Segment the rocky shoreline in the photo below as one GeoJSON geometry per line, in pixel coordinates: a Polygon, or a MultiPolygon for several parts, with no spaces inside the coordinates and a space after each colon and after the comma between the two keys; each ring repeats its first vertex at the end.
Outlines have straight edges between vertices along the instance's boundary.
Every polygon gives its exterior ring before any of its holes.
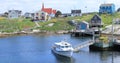
{"type": "Polygon", "coordinates": [[[70,31],[66,31],[62,30],[60,31],[30,31],[32,32],[28,31],[30,32],[26,31],[15,32],[7,33],[0,33],[0,37],[5,37],[17,35],[24,35],[37,34],[42,34],[46,35],[55,34],[66,34],[70,33],[70,31]]]}

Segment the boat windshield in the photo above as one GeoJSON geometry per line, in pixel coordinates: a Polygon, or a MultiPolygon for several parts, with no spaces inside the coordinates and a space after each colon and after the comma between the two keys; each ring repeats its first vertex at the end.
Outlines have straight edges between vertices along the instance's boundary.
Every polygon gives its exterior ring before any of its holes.
{"type": "Polygon", "coordinates": [[[70,46],[61,46],[61,48],[68,48],[72,46],[70,46]]]}

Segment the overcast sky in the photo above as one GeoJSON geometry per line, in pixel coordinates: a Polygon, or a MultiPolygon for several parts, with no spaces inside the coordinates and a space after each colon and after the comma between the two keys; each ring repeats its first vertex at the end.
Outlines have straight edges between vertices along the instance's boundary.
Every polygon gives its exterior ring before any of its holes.
{"type": "Polygon", "coordinates": [[[70,13],[71,11],[71,9],[81,9],[83,13],[84,12],[96,12],[96,11],[98,12],[100,4],[107,3],[114,3],[116,7],[116,11],[120,6],[120,0],[0,0],[0,13],[3,13],[9,10],[13,10],[11,9],[18,10],[22,10],[23,13],[28,12],[33,12],[37,11],[41,9],[42,3],[44,3],[46,8],[50,8],[48,7],[53,8],[59,10],[63,13],[70,13]]]}

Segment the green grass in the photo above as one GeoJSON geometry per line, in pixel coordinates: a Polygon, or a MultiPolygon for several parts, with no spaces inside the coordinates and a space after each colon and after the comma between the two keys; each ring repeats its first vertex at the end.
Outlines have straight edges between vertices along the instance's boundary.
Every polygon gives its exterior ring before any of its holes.
{"type": "Polygon", "coordinates": [[[5,20],[0,20],[0,31],[3,32],[13,32],[23,30],[25,28],[30,28],[34,26],[34,22],[33,24],[30,20],[24,19],[3,19],[5,20]]]}
{"type": "MultiPolygon", "coordinates": [[[[76,28],[72,26],[67,23],[67,21],[72,20],[76,20],[77,22],[84,21],[88,21],[86,22],[90,21],[90,19],[97,13],[92,13],[90,14],[89,14],[77,17],[73,17],[59,18],[54,18],[49,21],[43,22],[39,22],[39,25],[42,27],[37,28],[37,29],[49,31],[53,31],[64,30],[70,30],[76,28]],[[50,23],[54,23],[54,25],[52,27],[46,26],[50,23]]],[[[4,17],[0,18],[0,32],[13,32],[23,30],[28,28],[32,28],[31,29],[35,27],[36,26],[35,23],[30,21],[30,19],[19,18],[17,19],[11,19],[3,18],[4,17]]],[[[114,17],[115,18],[120,18],[120,13],[115,13],[114,15],[104,14],[100,15],[100,17],[101,17],[104,24],[104,27],[111,24],[114,17]]]]}
{"type": "Polygon", "coordinates": [[[71,30],[73,27],[68,24],[67,22],[63,21],[57,21],[57,23],[56,21],[52,27],[46,26],[49,24],[44,25],[41,27],[39,28],[42,30],[52,31],[65,30],[71,30]]]}

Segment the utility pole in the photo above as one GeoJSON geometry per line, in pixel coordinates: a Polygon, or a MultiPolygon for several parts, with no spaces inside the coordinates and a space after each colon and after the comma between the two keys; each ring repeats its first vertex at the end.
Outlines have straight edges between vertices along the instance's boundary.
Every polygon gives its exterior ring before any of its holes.
{"type": "Polygon", "coordinates": [[[114,20],[113,18],[112,23],[112,42],[114,42],[114,36],[113,38],[114,34],[114,26],[113,28],[114,24],[113,22],[114,20]]]}
{"type": "MultiPolygon", "coordinates": [[[[112,44],[114,41],[114,23],[115,19],[114,18],[114,13],[112,16],[113,21],[112,19],[112,44]]],[[[113,52],[112,50],[112,63],[114,63],[113,52]]]]}

